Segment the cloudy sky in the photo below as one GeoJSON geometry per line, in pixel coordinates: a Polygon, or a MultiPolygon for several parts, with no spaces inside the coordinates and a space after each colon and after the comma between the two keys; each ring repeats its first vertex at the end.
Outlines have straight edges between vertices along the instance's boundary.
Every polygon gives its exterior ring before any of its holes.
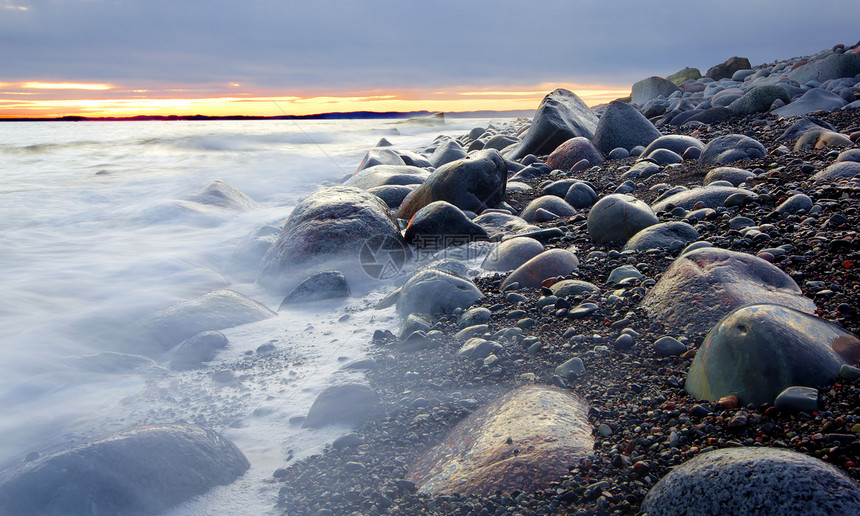
{"type": "Polygon", "coordinates": [[[393,1],[379,0],[0,0],[0,115],[182,113],[229,114],[274,114],[367,109],[414,109],[449,110],[534,108],[541,97],[557,85],[571,88],[592,104],[625,95],[634,81],[652,75],[668,75],[687,65],[705,69],[734,55],[747,56],[754,65],[817,52],[840,42],[850,46],[860,40],[860,0],[684,0],[521,0],[393,1]]]}

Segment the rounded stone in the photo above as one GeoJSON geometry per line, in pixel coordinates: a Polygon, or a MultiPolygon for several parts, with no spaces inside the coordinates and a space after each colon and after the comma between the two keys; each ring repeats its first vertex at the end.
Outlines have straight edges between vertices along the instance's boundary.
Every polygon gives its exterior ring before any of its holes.
{"type": "Polygon", "coordinates": [[[367,190],[383,186],[394,186],[415,185],[423,183],[430,174],[425,170],[419,167],[402,165],[378,165],[359,170],[344,182],[343,186],[353,187],[367,190]]]}
{"type": "Polygon", "coordinates": [[[686,244],[697,240],[699,237],[698,231],[692,226],[684,222],[673,221],[669,222],[659,223],[648,227],[640,231],[628,240],[624,247],[624,250],[645,251],[652,249],[681,249],[686,244]]]}
{"type": "Polygon", "coordinates": [[[773,113],[781,117],[787,118],[801,116],[817,111],[833,111],[845,106],[848,102],[836,93],[819,88],[812,88],[806,92],[798,99],[786,105],[773,110],[773,113]]]}
{"type": "Polygon", "coordinates": [[[530,224],[520,217],[509,213],[493,212],[485,212],[471,221],[483,228],[486,232],[491,240],[496,240],[512,233],[538,229],[538,227],[530,224]]]}
{"type": "Polygon", "coordinates": [[[579,261],[575,254],[563,249],[550,249],[539,254],[519,267],[501,284],[502,291],[509,285],[516,283],[522,288],[539,288],[545,279],[561,276],[565,276],[578,269],[579,261]]]}
{"type": "Polygon", "coordinates": [[[774,402],[774,407],[780,410],[796,412],[805,411],[810,413],[818,409],[818,402],[819,394],[818,389],[810,387],[797,386],[793,386],[785,389],[777,396],[774,402]]]}
{"type": "Polygon", "coordinates": [[[707,186],[703,188],[693,188],[679,192],[661,199],[651,205],[651,207],[655,212],[662,211],[667,211],[669,205],[676,207],[681,207],[688,210],[700,208],[693,208],[701,203],[700,207],[714,209],[721,208],[725,203],[726,199],[732,195],[740,193],[749,198],[755,198],[756,196],[753,192],[745,189],[731,187],[713,186],[707,186]]]}
{"type": "Polygon", "coordinates": [[[633,84],[631,94],[631,102],[640,106],[642,106],[650,100],[654,99],[661,96],[668,97],[674,93],[680,91],[677,85],[672,82],[661,77],[653,76],[642,80],[633,84]]]}
{"type": "Polygon", "coordinates": [[[279,310],[291,305],[323,300],[346,298],[350,296],[350,290],[346,279],[341,271],[323,271],[310,276],[294,287],[281,303],[279,310]]]}
{"type": "Polygon", "coordinates": [[[517,268],[544,251],[544,246],[538,241],[532,238],[526,237],[515,237],[500,243],[485,259],[481,266],[484,270],[499,271],[510,271],[517,268]]]}
{"type": "Polygon", "coordinates": [[[404,232],[404,236],[407,242],[415,244],[419,248],[441,249],[450,245],[457,245],[478,240],[486,240],[488,236],[486,231],[479,225],[470,220],[464,212],[452,204],[445,201],[435,201],[423,207],[415,213],[404,232]]]}
{"type": "Polygon", "coordinates": [[[683,135],[664,135],[651,142],[640,155],[647,156],[657,149],[667,149],[679,155],[683,155],[688,148],[693,147],[703,150],[706,145],[695,137],[683,135]]]}
{"type": "Polygon", "coordinates": [[[467,308],[483,297],[482,293],[471,281],[434,269],[425,269],[412,276],[401,289],[397,302],[397,311],[403,317],[413,313],[424,313],[433,315],[450,314],[458,308],[467,308]]]}
{"type": "Polygon", "coordinates": [[[797,452],[764,447],[741,447],[715,450],[697,456],[672,470],[649,491],[642,505],[642,511],[653,516],[684,514],[766,514],[776,516],[811,515],[860,514],[860,484],[838,469],[822,461],[797,452]]]}
{"type": "Polygon", "coordinates": [[[593,140],[595,148],[612,159],[620,159],[628,156],[627,150],[640,145],[645,147],[661,136],[659,130],[638,110],[629,104],[618,101],[612,101],[606,107],[600,118],[595,131],[593,140]],[[622,157],[618,154],[612,155],[618,149],[624,151],[622,157]]]}
{"type": "Polygon", "coordinates": [[[566,141],[557,147],[549,156],[546,162],[551,168],[564,171],[570,170],[580,161],[584,159],[589,161],[590,165],[595,165],[603,162],[603,157],[600,152],[596,149],[590,140],[584,137],[575,137],[566,141]]]}
{"type": "Polygon", "coordinates": [[[736,187],[755,177],[754,173],[750,171],[734,167],[717,167],[708,171],[703,181],[704,186],[717,181],[727,181],[736,187]]]}
{"type": "Polygon", "coordinates": [[[539,106],[527,131],[523,136],[521,143],[506,151],[505,155],[506,159],[516,160],[531,154],[540,156],[549,154],[564,142],[574,137],[581,136],[589,139],[593,137],[598,121],[597,115],[574,93],[565,89],[556,89],[545,97],[539,106]]]}
{"type": "Polygon", "coordinates": [[[532,200],[521,213],[520,217],[527,222],[531,222],[535,221],[535,217],[538,210],[544,210],[559,217],[570,217],[576,215],[576,209],[569,205],[565,200],[553,195],[545,195],[532,200]]]}
{"type": "Polygon", "coordinates": [[[775,211],[781,214],[792,214],[802,210],[808,212],[813,206],[813,202],[811,198],[804,194],[794,194],[785,201],[776,207],[775,211]]]}
{"type": "Polygon", "coordinates": [[[353,424],[361,422],[372,414],[379,402],[379,396],[374,390],[363,384],[349,382],[325,388],[312,405],[305,419],[303,427],[310,428],[316,428],[332,424],[353,424]]]}
{"type": "Polygon", "coordinates": [[[193,369],[201,366],[205,362],[212,360],[219,350],[227,348],[228,343],[228,339],[223,333],[216,331],[204,331],[180,343],[174,352],[170,364],[170,368],[174,370],[184,370],[193,369]]]}
{"type": "Polygon", "coordinates": [[[575,209],[582,209],[590,207],[597,201],[598,196],[592,188],[587,184],[582,182],[578,182],[571,185],[564,196],[564,200],[575,209]]]}
{"type": "Polygon", "coordinates": [[[837,156],[836,162],[856,162],[860,163],[860,149],[855,148],[843,151],[837,156]]]}
{"type": "Polygon", "coordinates": [[[600,291],[599,287],[591,283],[580,280],[563,280],[555,283],[549,287],[553,294],[559,298],[572,297],[582,295],[586,295],[600,291]]]}
{"type": "Polygon", "coordinates": [[[711,163],[722,165],[742,160],[761,158],[767,155],[767,151],[761,143],[754,139],[744,135],[733,134],[718,137],[708,143],[702,151],[700,161],[704,163],[711,163]]]}
{"type": "Polygon", "coordinates": [[[602,198],[594,205],[589,213],[587,221],[587,229],[592,240],[597,243],[616,242],[625,242],[636,233],[649,226],[658,223],[658,219],[652,210],[648,205],[632,196],[621,194],[612,194],[602,198]]]}
{"type": "Polygon", "coordinates": [[[843,161],[832,164],[823,170],[812,176],[813,181],[830,181],[838,179],[848,179],[860,176],[860,162],[850,161],[843,161]]]}
{"type": "Polygon", "coordinates": [[[389,208],[394,209],[398,208],[407,195],[411,193],[414,189],[414,187],[405,185],[387,185],[370,188],[369,187],[368,192],[380,198],[389,208]]]}
{"type": "Polygon", "coordinates": [[[778,99],[786,103],[791,101],[785,89],[777,85],[763,85],[754,87],[747,91],[744,95],[737,99],[727,106],[733,112],[740,115],[748,115],[756,113],[768,111],[773,102],[778,99]]]}
{"type": "Polygon", "coordinates": [[[477,325],[481,325],[485,324],[490,320],[491,312],[489,309],[482,307],[473,308],[462,313],[459,317],[457,323],[458,328],[465,328],[477,325]]]}
{"type": "Polygon", "coordinates": [[[667,149],[656,149],[649,154],[648,154],[646,159],[653,160],[658,165],[664,166],[671,164],[680,163],[684,160],[679,154],[667,149]]]}

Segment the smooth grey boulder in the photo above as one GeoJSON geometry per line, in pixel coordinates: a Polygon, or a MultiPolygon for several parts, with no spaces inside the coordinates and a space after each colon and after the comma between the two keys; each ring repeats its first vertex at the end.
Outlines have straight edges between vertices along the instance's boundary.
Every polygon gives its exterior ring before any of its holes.
{"type": "Polygon", "coordinates": [[[234,211],[242,211],[259,208],[261,207],[258,203],[233,186],[223,181],[214,181],[207,186],[203,191],[188,199],[191,201],[211,206],[234,211]]]}
{"type": "Polygon", "coordinates": [[[733,134],[718,137],[708,143],[703,150],[699,159],[703,163],[711,163],[721,165],[732,163],[737,161],[764,157],[767,155],[767,151],[761,143],[754,139],[744,135],[733,134]]]}
{"type": "Polygon", "coordinates": [[[748,59],[749,58],[734,56],[724,62],[709,68],[705,75],[707,77],[716,81],[723,79],[731,78],[736,71],[740,70],[751,69],[752,67],[748,59]]]}
{"type": "Polygon", "coordinates": [[[587,184],[583,182],[576,182],[570,186],[564,196],[564,200],[570,205],[577,210],[591,207],[597,202],[598,196],[594,190],[587,184]]]}
{"type": "Polygon", "coordinates": [[[807,132],[813,132],[825,130],[833,131],[837,130],[832,125],[817,118],[813,117],[804,117],[796,121],[780,135],[776,142],[793,142],[797,140],[807,132]]]}
{"type": "Polygon", "coordinates": [[[592,240],[597,243],[616,242],[625,242],[631,237],[643,229],[659,222],[657,217],[648,205],[632,196],[624,194],[612,194],[602,198],[594,205],[589,213],[587,221],[587,229],[592,240]]]}
{"type": "Polygon", "coordinates": [[[554,295],[560,298],[565,297],[573,297],[583,295],[587,295],[600,292],[600,288],[593,284],[592,283],[580,280],[562,280],[553,284],[549,287],[553,294],[554,295]]]}
{"type": "Polygon", "coordinates": [[[760,85],[750,89],[740,97],[727,106],[729,110],[739,115],[748,115],[761,112],[765,112],[769,110],[774,101],[778,99],[787,104],[792,101],[784,89],[777,85],[760,85]]]}
{"type": "Polygon", "coordinates": [[[699,235],[696,229],[692,226],[684,222],[674,221],[670,221],[653,225],[645,228],[638,232],[630,238],[624,246],[624,250],[641,251],[646,251],[652,249],[682,249],[685,245],[698,239],[699,235]]]}
{"type": "Polygon", "coordinates": [[[291,290],[289,294],[284,298],[278,310],[280,310],[291,305],[302,304],[316,301],[347,298],[350,296],[350,290],[346,279],[342,272],[338,271],[324,271],[314,274],[308,277],[291,290]]]}
{"type": "Polygon", "coordinates": [[[752,255],[711,247],[692,250],[680,256],[669,266],[655,286],[647,294],[640,305],[652,318],[675,330],[679,334],[684,331],[707,332],[721,319],[737,308],[751,304],[764,303],[775,303],[813,314],[816,308],[813,301],[803,296],[800,288],[786,273],[768,262],[752,255]]]}
{"type": "Polygon", "coordinates": [[[198,368],[204,363],[213,359],[216,355],[218,351],[226,348],[228,344],[228,339],[223,333],[216,331],[205,331],[181,342],[173,354],[170,364],[170,368],[174,370],[186,370],[198,368]]]}
{"type": "Polygon", "coordinates": [[[415,186],[399,185],[387,185],[370,188],[366,191],[380,198],[391,209],[396,209],[401,205],[403,201],[415,188],[415,186]]]}
{"type": "Polygon", "coordinates": [[[368,190],[375,187],[397,185],[410,185],[421,184],[431,175],[424,169],[412,166],[400,165],[377,165],[371,167],[359,170],[344,182],[342,186],[356,187],[364,190],[368,190]]]}
{"type": "Polygon", "coordinates": [[[714,209],[722,207],[729,196],[740,193],[755,199],[756,195],[753,192],[748,190],[739,188],[722,186],[707,186],[702,188],[693,188],[685,190],[661,199],[651,205],[651,207],[655,212],[664,211],[668,211],[669,204],[675,207],[681,207],[690,210],[701,201],[703,207],[714,209]]]}
{"type": "Polygon", "coordinates": [[[481,265],[484,270],[504,272],[510,271],[516,269],[545,250],[544,246],[538,241],[532,238],[526,237],[516,237],[502,242],[494,249],[489,253],[481,265]]]}
{"type": "Polygon", "coordinates": [[[673,92],[680,91],[677,85],[670,81],[661,77],[654,76],[640,80],[633,84],[631,94],[631,102],[640,106],[642,106],[650,100],[655,99],[660,96],[669,97],[673,92]]]}
{"type": "Polygon", "coordinates": [[[445,164],[432,173],[424,183],[405,198],[397,213],[397,218],[410,219],[418,210],[434,201],[444,200],[464,210],[480,213],[486,209],[499,207],[504,200],[507,178],[507,164],[498,151],[492,149],[475,152],[465,158],[445,164]]]}
{"type": "Polygon", "coordinates": [[[635,278],[640,279],[644,277],[634,264],[627,264],[615,268],[611,271],[607,281],[608,284],[613,285],[617,284],[629,278],[635,278]]]}
{"type": "Polygon", "coordinates": [[[683,353],[688,350],[686,346],[675,338],[668,336],[663,336],[655,341],[653,344],[654,350],[656,355],[662,357],[681,355],[683,353]]]}
{"type": "Polygon", "coordinates": [[[568,472],[568,467],[592,453],[593,439],[591,435],[592,428],[588,420],[588,405],[568,391],[552,387],[534,385],[521,387],[505,394],[465,418],[437,446],[426,452],[410,467],[408,478],[413,479],[419,492],[433,496],[460,495],[489,495],[498,490],[509,492],[516,490],[527,492],[544,489],[568,472]]]}
{"type": "Polygon", "coordinates": [[[590,166],[596,165],[602,163],[604,159],[600,152],[596,149],[590,140],[584,137],[577,136],[564,142],[551,152],[546,161],[547,165],[554,169],[565,171],[571,170],[579,163],[583,160],[587,160],[590,166]]]}
{"type": "Polygon", "coordinates": [[[517,160],[529,154],[540,156],[549,154],[564,142],[574,137],[580,136],[592,139],[598,122],[598,116],[574,93],[564,89],[556,89],[543,99],[536,112],[529,128],[522,138],[521,143],[504,153],[507,159],[517,160]]]}
{"type": "Polygon", "coordinates": [[[679,155],[683,156],[689,147],[693,147],[700,150],[704,149],[705,145],[702,141],[692,136],[680,135],[664,135],[651,142],[644,150],[640,156],[647,156],[657,149],[667,149],[679,155]]]}
{"type": "Polygon", "coordinates": [[[811,198],[804,194],[794,194],[778,206],[776,207],[775,211],[783,215],[796,213],[801,210],[808,212],[813,206],[813,202],[811,198]]]}
{"type": "Polygon", "coordinates": [[[575,254],[563,249],[550,249],[539,254],[526,262],[511,273],[504,281],[501,286],[502,291],[509,285],[516,283],[522,288],[539,288],[546,279],[565,276],[578,269],[579,261],[575,254]]]}
{"type": "Polygon", "coordinates": [[[457,355],[464,356],[470,360],[482,360],[493,354],[497,354],[504,348],[496,342],[475,337],[468,339],[461,348],[457,351],[457,355]]]}
{"type": "Polygon", "coordinates": [[[11,516],[59,516],[125,514],[155,515],[205,492],[216,486],[229,484],[249,468],[250,464],[236,446],[215,432],[191,425],[152,425],[125,431],[35,460],[10,475],[0,486],[0,513],[11,516]]]}
{"type": "Polygon", "coordinates": [[[848,103],[841,97],[835,93],[819,88],[814,88],[809,90],[798,99],[780,108],[773,110],[773,113],[781,117],[786,118],[801,116],[817,111],[832,111],[840,108],[844,106],[848,103]]]}
{"type": "Polygon", "coordinates": [[[405,231],[404,236],[407,242],[411,243],[422,249],[441,249],[449,246],[460,245],[479,240],[486,240],[488,236],[486,231],[479,225],[468,218],[464,212],[455,206],[445,201],[435,201],[425,206],[415,213],[405,231]]]}
{"type": "Polygon", "coordinates": [[[457,323],[457,327],[461,329],[477,325],[484,325],[488,323],[492,314],[489,309],[482,307],[478,307],[467,310],[458,317],[457,323]]]}
{"type": "Polygon", "coordinates": [[[451,314],[458,308],[467,308],[483,297],[482,293],[471,281],[434,269],[425,269],[412,276],[402,287],[397,303],[397,311],[403,318],[412,313],[424,313],[434,315],[451,314]]]}
{"type": "Polygon", "coordinates": [[[620,148],[628,151],[637,145],[646,146],[661,136],[659,130],[638,110],[629,104],[618,101],[611,101],[600,117],[593,138],[594,145],[603,155],[608,155],[613,149],[620,148]]]}
{"type": "Polygon", "coordinates": [[[774,407],[780,410],[795,412],[805,411],[811,413],[818,409],[818,405],[819,393],[817,388],[798,386],[791,386],[782,391],[775,399],[774,403],[774,407]]]}
{"type": "Polygon", "coordinates": [[[560,218],[573,216],[577,213],[575,209],[562,199],[553,195],[545,195],[532,200],[523,210],[520,215],[522,219],[528,222],[534,222],[537,214],[538,210],[544,210],[555,215],[560,218]]]}
{"type": "Polygon", "coordinates": [[[834,163],[813,175],[811,179],[815,181],[830,181],[838,179],[848,179],[860,176],[860,162],[850,161],[843,161],[834,163]]]}
{"type": "Polygon", "coordinates": [[[166,350],[197,334],[206,331],[216,331],[266,319],[277,315],[273,311],[261,304],[236,292],[224,289],[211,292],[197,298],[180,303],[150,315],[137,324],[143,340],[156,343],[159,350],[166,350]]]}
{"type": "Polygon", "coordinates": [[[789,73],[788,78],[802,84],[814,81],[822,83],[828,80],[846,77],[853,77],[860,73],[860,55],[850,53],[837,53],[831,54],[821,59],[814,60],[796,68],[789,73]]]}
{"type": "Polygon", "coordinates": [[[416,152],[412,151],[399,151],[399,155],[406,165],[422,168],[429,168],[433,167],[432,163],[424,156],[416,152]]]}
{"type": "Polygon", "coordinates": [[[755,177],[754,173],[750,171],[734,167],[717,167],[708,171],[703,181],[703,185],[708,185],[716,181],[727,181],[736,187],[745,182],[755,177]]]}
{"type": "Polygon", "coordinates": [[[860,148],[856,148],[843,151],[837,156],[836,162],[856,162],[860,163],[860,148]]]}
{"type": "Polygon", "coordinates": [[[547,184],[543,184],[540,188],[542,194],[547,195],[554,195],[563,199],[570,186],[581,181],[574,179],[561,179],[563,180],[553,181],[547,184]]]}
{"type": "Polygon", "coordinates": [[[701,454],[674,468],[649,491],[641,507],[642,512],[654,516],[663,516],[683,514],[733,514],[782,516],[811,515],[819,516],[860,514],[860,484],[832,465],[807,455],[787,450],[765,447],[740,447],[720,449],[701,454]]]}
{"type": "Polygon", "coordinates": [[[429,160],[434,167],[437,168],[448,163],[465,158],[467,154],[465,149],[455,140],[451,139],[447,139],[440,143],[429,158],[429,160]]]}
{"type": "Polygon", "coordinates": [[[539,227],[530,224],[520,217],[509,213],[491,212],[485,212],[471,221],[483,228],[487,233],[491,240],[497,240],[506,235],[523,231],[535,230],[539,227]]]}
{"type": "Polygon", "coordinates": [[[680,163],[683,161],[682,157],[673,151],[666,149],[656,149],[646,156],[645,159],[652,161],[658,165],[663,166],[671,164],[680,163]]]}
{"type": "Polygon", "coordinates": [[[486,142],[483,148],[486,149],[495,149],[501,151],[513,144],[519,143],[521,139],[508,135],[500,134],[492,137],[486,142]]]}
{"type": "Polygon", "coordinates": [[[348,382],[329,387],[322,391],[311,406],[303,424],[304,428],[317,428],[333,424],[356,424],[363,421],[373,414],[379,402],[379,396],[374,390],[365,385],[353,382],[348,382]]]}
{"type": "Polygon", "coordinates": [[[399,154],[393,149],[382,146],[377,146],[366,153],[356,170],[356,172],[378,165],[406,165],[406,164],[399,154]]]}

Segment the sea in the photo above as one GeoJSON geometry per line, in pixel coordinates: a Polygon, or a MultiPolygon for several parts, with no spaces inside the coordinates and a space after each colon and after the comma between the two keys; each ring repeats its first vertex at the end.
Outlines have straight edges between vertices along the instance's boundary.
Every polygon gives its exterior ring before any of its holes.
{"type": "Polygon", "coordinates": [[[246,295],[276,311],[284,295],[265,291],[247,274],[232,274],[230,265],[238,248],[261,228],[282,225],[299,199],[354,172],[365,153],[383,137],[400,150],[422,150],[439,134],[455,136],[500,120],[460,119],[436,126],[389,120],[315,120],[0,122],[0,418],[0,469],[9,472],[30,460],[140,425],[185,422],[214,429],[235,443],[252,463],[246,475],[172,510],[167,514],[273,514],[278,488],[272,472],[319,451],[350,428],[336,425],[310,431],[297,423],[325,387],[345,381],[362,381],[361,374],[342,367],[366,355],[374,329],[397,331],[400,322],[392,310],[374,310],[376,302],[394,289],[396,281],[370,278],[346,300],[322,302],[281,310],[271,319],[224,330],[230,345],[200,370],[173,371],[168,368],[170,352],[128,349],[127,332],[149,314],[224,287],[246,295]],[[235,211],[194,202],[195,197],[217,180],[233,186],[257,202],[257,207],[235,211]]]}

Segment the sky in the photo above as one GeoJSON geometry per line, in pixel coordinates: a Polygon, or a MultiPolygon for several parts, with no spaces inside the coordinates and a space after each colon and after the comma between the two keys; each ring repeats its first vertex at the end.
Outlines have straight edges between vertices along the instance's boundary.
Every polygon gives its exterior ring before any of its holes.
{"type": "Polygon", "coordinates": [[[125,116],[141,114],[271,115],[365,110],[382,111],[449,111],[535,109],[543,96],[556,87],[568,87],[592,106],[627,95],[633,82],[654,75],[666,76],[688,65],[702,71],[735,55],[748,57],[753,65],[814,53],[839,43],[854,45],[860,37],[860,0],[651,0],[454,0],[315,0],[0,0],[0,117],[84,115],[93,116],[125,116]]]}

